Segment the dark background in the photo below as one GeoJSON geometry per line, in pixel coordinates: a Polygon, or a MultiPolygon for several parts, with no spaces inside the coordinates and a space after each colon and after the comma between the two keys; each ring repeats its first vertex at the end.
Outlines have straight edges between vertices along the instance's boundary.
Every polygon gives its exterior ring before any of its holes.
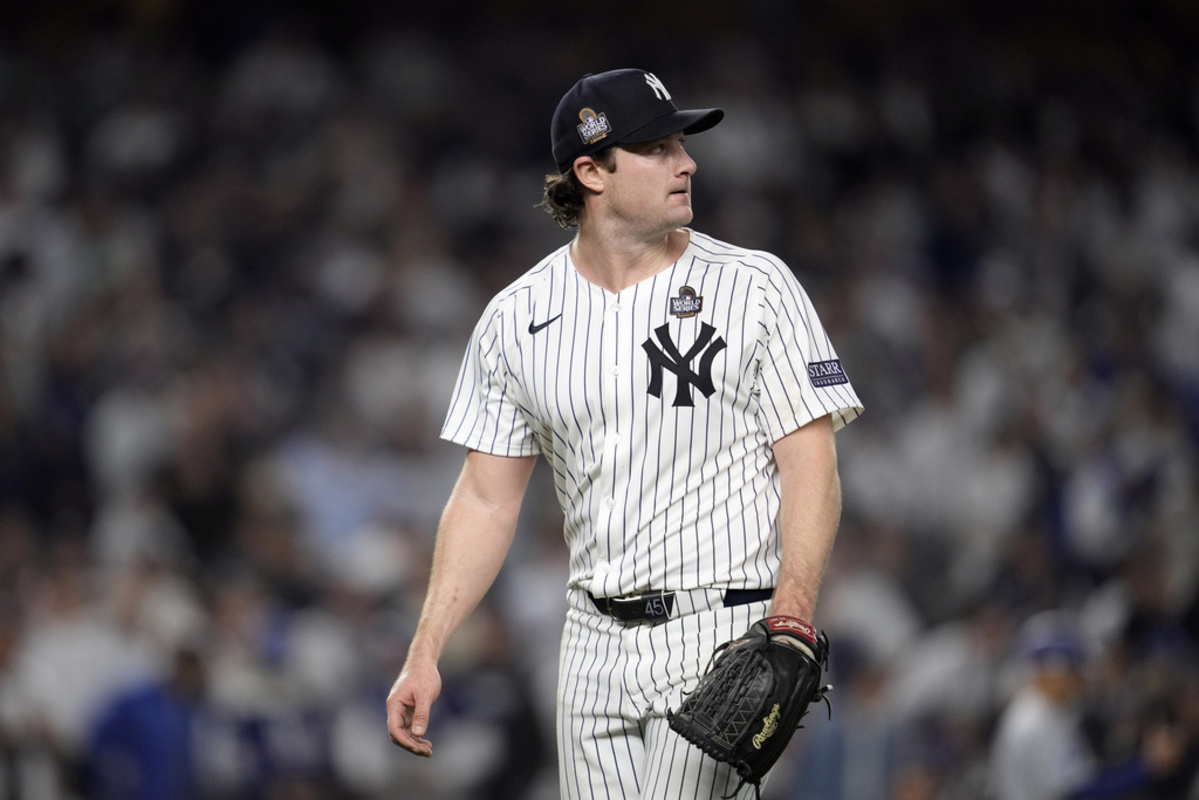
{"type": "Polygon", "coordinates": [[[693,138],[696,229],[783,257],[810,292],[868,411],[838,437],[846,512],[817,619],[833,639],[834,718],[801,731],[766,791],[767,798],[983,798],[994,724],[1020,681],[1022,625],[1041,610],[1069,611],[1091,651],[1088,733],[1104,761],[1135,754],[1151,722],[1171,719],[1191,749],[1174,773],[1133,797],[1194,797],[1199,568],[1199,227],[1199,7],[1190,2],[718,2],[200,3],[146,1],[0,4],[0,795],[14,797],[555,798],[553,700],[566,559],[549,476],[537,473],[512,555],[497,585],[445,658],[432,761],[411,759],[387,742],[382,705],[418,613],[435,525],[463,455],[436,439],[465,341],[486,299],[567,238],[535,204],[550,163],[548,126],[557,99],[584,73],[634,65],[657,73],[681,107],[725,107],[722,125],[693,138]]]}

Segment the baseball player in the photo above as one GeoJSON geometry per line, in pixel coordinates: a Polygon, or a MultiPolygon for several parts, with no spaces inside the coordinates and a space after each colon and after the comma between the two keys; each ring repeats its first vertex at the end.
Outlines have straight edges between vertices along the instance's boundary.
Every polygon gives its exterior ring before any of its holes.
{"type": "Polygon", "coordinates": [[[430,707],[440,691],[437,661],[451,636],[493,583],[511,544],[524,492],[538,455],[551,466],[569,548],[568,610],[560,651],[558,733],[560,790],[563,798],[712,798],[747,793],[728,766],[705,755],[670,729],[665,718],[696,685],[715,649],[769,613],[810,620],[841,512],[834,432],[859,415],[862,406],[810,301],[789,268],[772,254],[737,247],[692,230],[691,181],[697,165],[685,149],[685,136],[710,129],[724,117],[721,109],[679,110],[662,81],[647,71],[623,69],[585,76],[564,95],[551,119],[552,151],[559,172],[547,176],[542,205],[576,236],[497,295],[485,310],[470,341],[441,436],[469,448],[439,528],[428,592],[406,662],[387,699],[389,733],[396,744],[420,756],[433,754],[427,732],[430,707]]]}

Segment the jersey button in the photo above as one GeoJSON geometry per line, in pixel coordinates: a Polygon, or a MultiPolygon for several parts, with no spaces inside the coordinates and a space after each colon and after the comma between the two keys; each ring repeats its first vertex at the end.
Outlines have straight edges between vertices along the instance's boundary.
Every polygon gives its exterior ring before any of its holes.
{"type": "Polygon", "coordinates": [[[618,376],[620,373],[620,366],[612,366],[610,371],[613,376],[618,376]]]}
{"type": "Polygon", "coordinates": [[[605,501],[605,504],[608,509],[613,509],[616,505],[616,501],[614,498],[610,498],[605,501]]]}

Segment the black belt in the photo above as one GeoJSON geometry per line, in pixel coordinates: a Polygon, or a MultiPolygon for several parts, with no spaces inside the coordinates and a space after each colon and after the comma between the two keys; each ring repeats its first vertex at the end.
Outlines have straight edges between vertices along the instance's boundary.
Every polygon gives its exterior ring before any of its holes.
{"type": "MultiPolygon", "coordinates": [[[[652,591],[633,596],[599,598],[589,594],[592,601],[600,612],[624,622],[663,621],[670,618],[674,608],[675,591],[652,591]]],[[[723,607],[732,607],[754,602],[772,599],[774,589],[730,589],[725,591],[722,599],[723,607]]]]}

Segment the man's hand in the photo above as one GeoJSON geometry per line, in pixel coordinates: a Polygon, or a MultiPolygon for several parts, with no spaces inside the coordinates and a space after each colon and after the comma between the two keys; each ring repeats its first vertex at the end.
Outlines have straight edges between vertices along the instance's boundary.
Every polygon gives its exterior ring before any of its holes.
{"type": "Polygon", "coordinates": [[[395,744],[417,755],[428,757],[432,755],[432,743],[423,738],[428,728],[430,708],[441,692],[441,679],[435,664],[428,662],[406,663],[393,686],[386,701],[389,734],[395,744]]]}

